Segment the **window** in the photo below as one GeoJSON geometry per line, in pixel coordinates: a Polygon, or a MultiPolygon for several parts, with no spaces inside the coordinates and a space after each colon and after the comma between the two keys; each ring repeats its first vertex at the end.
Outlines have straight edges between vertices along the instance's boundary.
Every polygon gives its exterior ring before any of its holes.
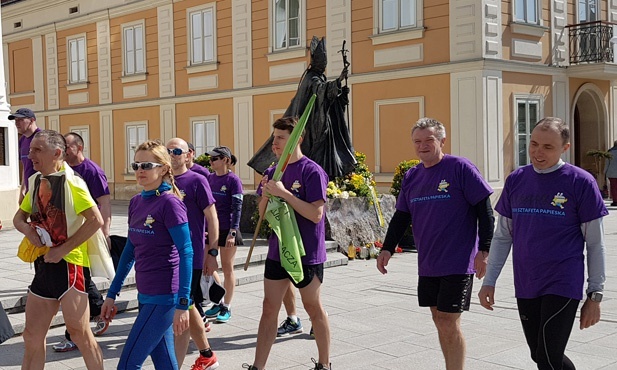
{"type": "Polygon", "coordinates": [[[68,40],[69,66],[69,83],[78,83],[87,82],[86,44],[86,40],[85,36],[78,37],[68,40]]]}
{"type": "Polygon", "coordinates": [[[89,136],[89,127],[87,126],[70,126],[69,129],[70,132],[73,132],[81,136],[84,142],[84,146],[83,153],[86,158],[90,158],[89,149],[90,145],[89,136]]]}
{"type": "Polygon", "coordinates": [[[596,21],[598,20],[598,11],[599,7],[598,4],[598,0],[578,0],[578,15],[579,23],[582,23],[596,21]]]}
{"type": "Polygon", "coordinates": [[[418,4],[417,0],[380,0],[380,32],[384,32],[393,31],[405,28],[417,27],[418,10],[417,8],[418,4]]]}
{"type": "Polygon", "coordinates": [[[217,120],[211,118],[209,119],[196,119],[192,121],[192,136],[195,149],[195,155],[198,156],[203,154],[211,150],[218,145],[217,120]]]}
{"type": "Polygon", "coordinates": [[[301,47],[301,27],[300,0],[275,0],[274,11],[274,50],[280,50],[297,47],[301,47]]]}
{"type": "Polygon", "coordinates": [[[515,0],[514,3],[515,8],[514,13],[515,21],[520,22],[534,24],[540,24],[539,15],[539,5],[538,0],[515,0]]]}
{"type": "Polygon", "coordinates": [[[190,60],[192,65],[213,62],[216,60],[216,47],[215,32],[216,28],[215,21],[215,10],[214,6],[208,6],[207,8],[195,11],[189,13],[190,25],[190,60]]]}
{"type": "Polygon", "coordinates": [[[515,163],[516,167],[524,166],[530,163],[528,153],[528,148],[531,132],[534,126],[539,120],[541,107],[540,98],[527,97],[525,98],[519,97],[521,98],[516,98],[516,116],[515,120],[516,124],[515,131],[515,148],[516,152],[515,159],[515,163]]]}
{"type": "Polygon", "coordinates": [[[126,162],[126,173],[134,173],[130,165],[134,161],[135,151],[138,146],[142,143],[146,141],[147,137],[147,123],[132,123],[126,125],[126,151],[127,155],[126,162]]]}
{"type": "Polygon", "coordinates": [[[145,73],[145,68],[144,27],[143,23],[140,24],[130,25],[123,27],[124,64],[124,76],[141,73],[145,73]]]}

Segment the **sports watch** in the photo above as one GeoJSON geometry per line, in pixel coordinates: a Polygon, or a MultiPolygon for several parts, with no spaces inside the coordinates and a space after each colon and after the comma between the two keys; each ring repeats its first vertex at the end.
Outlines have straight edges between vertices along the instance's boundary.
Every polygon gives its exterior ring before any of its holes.
{"type": "Polygon", "coordinates": [[[588,298],[592,301],[597,302],[601,302],[603,298],[603,293],[599,291],[594,292],[588,293],[588,298]]]}
{"type": "Polygon", "coordinates": [[[232,237],[236,237],[237,234],[235,230],[231,230],[229,233],[230,236],[232,237]]]}
{"type": "Polygon", "coordinates": [[[188,306],[189,304],[189,300],[186,298],[180,298],[179,300],[179,304],[183,306],[188,306]]]}
{"type": "Polygon", "coordinates": [[[212,256],[217,257],[219,253],[218,249],[209,249],[207,253],[212,256]]]}

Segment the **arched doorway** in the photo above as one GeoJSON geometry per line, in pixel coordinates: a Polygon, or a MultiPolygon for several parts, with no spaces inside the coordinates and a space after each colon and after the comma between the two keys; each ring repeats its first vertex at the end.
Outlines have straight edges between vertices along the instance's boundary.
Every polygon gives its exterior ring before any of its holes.
{"type": "Polygon", "coordinates": [[[573,107],[573,120],[572,145],[570,154],[574,164],[588,171],[594,175],[598,181],[599,186],[602,188],[605,183],[604,176],[601,175],[603,169],[598,167],[593,157],[586,156],[586,153],[591,150],[607,150],[607,111],[602,92],[595,84],[587,83],[580,87],[575,96],[573,107]]]}

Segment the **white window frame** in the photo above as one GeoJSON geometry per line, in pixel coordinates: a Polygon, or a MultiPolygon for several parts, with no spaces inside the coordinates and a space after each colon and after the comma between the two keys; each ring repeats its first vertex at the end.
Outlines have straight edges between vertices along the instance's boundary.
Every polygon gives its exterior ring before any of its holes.
{"type": "Polygon", "coordinates": [[[67,80],[69,84],[77,84],[86,83],[88,80],[88,51],[87,38],[85,33],[81,33],[83,34],[73,35],[66,38],[67,62],[67,80]],[[71,51],[71,47],[75,42],[79,46],[79,41],[82,41],[84,46],[83,51],[83,62],[81,57],[79,48],[78,46],[77,52],[77,60],[73,62],[71,51]],[[73,79],[72,73],[74,69],[73,64],[76,61],[77,67],[77,79],[73,79]],[[83,78],[79,75],[83,70],[83,78]],[[84,64],[80,68],[80,62],[84,64]]]}
{"type": "Polygon", "coordinates": [[[529,117],[526,117],[526,141],[525,154],[527,159],[526,163],[520,163],[519,158],[519,137],[520,133],[518,127],[518,107],[520,103],[524,103],[526,107],[526,115],[528,115],[529,110],[528,108],[529,104],[533,104],[537,105],[537,120],[541,119],[544,115],[543,110],[543,106],[544,96],[532,94],[514,94],[513,99],[513,128],[514,136],[513,134],[514,142],[514,168],[518,168],[526,165],[530,163],[528,151],[528,146],[530,142],[530,137],[534,126],[537,122],[533,122],[529,121],[529,117]]]}
{"type": "MultiPolygon", "coordinates": [[[[596,19],[594,20],[601,20],[601,8],[600,1],[598,0],[586,0],[586,2],[585,7],[588,8],[590,4],[588,3],[593,2],[595,2],[596,10],[596,19]]],[[[580,13],[581,8],[580,10],[581,3],[580,5],[580,0],[575,0],[575,7],[577,23],[590,22],[592,21],[590,20],[581,20],[580,13]]],[[[587,8],[585,12],[588,12],[587,8]]]]}
{"type": "MultiPolygon", "coordinates": [[[[306,0],[298,0],[298,35],[299,41],[298,45],[289,46],[288,40],[286,41],[287,45],[283,47],[277,47],[277,28],[276,5],[277,0],[270,0],[270,19],[269,23],[271,28],[270,37],[270,52],[277,52],[300,49],[306,48],[306,0]]],[[[288,14],[285,14],[285,24],[287,28],[289,24],[288,14]]],[[[290,9],[288,5],[290,0],[280,0],[286,2],[286,9],[290,9]]]]}
{"type": "Polygon", "coordinates": [[[90,127],[86,125],[83,125],[79,126],[69,126],[69,132],[73,132],[79,134],[82,138],[84,142],[84,144],[83,153],[86,158],[90,158],[90,154],[89,150],[90,146],[90,127]]]}
{"type": "Polygon", "coordinates": [[[514,22],[519,23],[529,24],[536,25],[542,25],[542,10],[541,6],[542,4],[542,0],[512,0],[512,13],[514,22]],[[537,18],[534,22],[529,20],[526,14],[520,15],[522,14],[517,14],[517,4],[522,1],[524,5],[524,9],[527,9],[527,5],[530,1],[535,3],[536,13],[537,18]]]}
{"type": "Polygon", "coordinates": [[[125,149],[126,153],[125,162],[126,166],[125,168],[126,174],[133,174],[135,173],[131,167],[131,163],[134,161],[135,149],[142,143],[148,139],[148,121],[134,121],[132,122],[125,122],[125,149]],[[133,129],[137,130],[137,136],[133,142],[128,131],[133,129]],[[143,129],[144,135],[140,140],[139,133],[139,129],[143,129]]]}
{"type": "Polygon", "coordinates": [[[195,156],[197,157],[211,150],[215,147],[219,145],[219,119],[217,115],[211,116],[190,117],[191,129],[191,141],[195,148],[195,156]],[[198,135],[198,126],[203,125],[203,135],[198,135]],[[212,135],[208,135],[208,126],[210,126],[212,135]]]}
{"type": "Polygon", "coordinates": [[[398,7],[396,25],[394,28],[384,29],[383,24],[384,11],[383,4],[384,0],[374,0],[374,9],[378,10],[374,13],[376,27],[374,34],[379,34],[397,32],[423,28],[423,0],[410,0],[415,2],[415,19],[413,24],[401,26],[401,14],[400,10],[401,4],[401,0],[395,0],[398,7]]]}
{"type": "MultiPolygon", "coordinates": [[[[186,10],[187,24],[187,46],[188,54],[187,65],[191,66],[213,64],[217,64],[217,21],[216,2],[209,3],[194,7],[189,8],[186,10]],[[197,13],[202,14],[202,21],[203,19],[203,14],[207,12],[211,12],[212,20],[212,28],[211,32],[212,42],[212,58],[206,60],[205,49],[202,41],[202,51],[204,52],[202,61],[194,61],[193,38],[193,20],[192,16],[197,13]]],[[[206,37],[202,33],[199,38],[206,37]]],[[[202,25],[202,32],[203,28],[203,22],[202,25]]]]}
{"type": "Polygon", "coordinates": [[[147,70],[146,61],[147,61],[146,50],[145,20],[143,20],[122,24],[121,28],[122,30],[122,47],[123,69],[123,76],[129,76],[141,74],[145,74],[147,70]],[[143,67],[140,71],[137,66],[137,61],[138,59],[136,45],[135,29],[138,29],[141,28],[142,56],[142,65],[143,67]],[[126,30],[133,29],[133,50],[131,51],[127,50],[126,30]],[[133,53],[133,71],[129,72],[129,63],[128,61],[129,53],[133,53]]]}

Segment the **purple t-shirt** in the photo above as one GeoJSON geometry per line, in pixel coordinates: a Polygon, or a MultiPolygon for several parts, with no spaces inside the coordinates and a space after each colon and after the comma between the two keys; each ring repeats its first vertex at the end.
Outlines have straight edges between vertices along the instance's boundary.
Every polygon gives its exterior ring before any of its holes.
{"type": "MultiPolygon", "coordinates": [[[[324,170],[317,164],[304,155],[299,161],[289,164],[281,179],[286,189],[302,200],[311,203],[320,200],[327,201],[326,192],[328,177],[324,170]]],[[[302,264],[307,265],[320,264],[326,262],[325,233],[325,208],[324,215],[317,224],[305,218],[295,211],[295,216],[304,246],[306,255],[302,259],[302,264]]],[[[269,240],[269,245],[268,258],[276,261],[280,261],[278,237],[273,232],[269,240]]],[[[275,168],[271,167],[264,172],[270,179],[274,173],[275,168]]],[[[257,190],[257,194],[261,196],[261,183],[257,190]]]]}
{"type": "Polygon", "coordinates": [[[131,199],[129,206],[128,229],[128,237],[134,246],[135,265],[137,289],[140,293],[150,295],[174,294],[178,292],[179,284],[179,255],[168,229],[187,222],[187,214],[186,207],[182,201],[171,192],[165,192],[159,196],[144,198],[139,193],[131,199]]]}
{"type": "Polygon", "coordinates": [[[205,243],[204,238],[206,222],[203,210],[210,205],[215,203],[208,181],[205,177],[195,172],[188,171],[180,175],[174,177],[176,185],[184,196],[183,201],[186,207],[187,211],[191,240],[193,247],[193,269],[202,269],[204,261],[204,253],[205,243]]]}
{"type": "Polygon", "coordinates": [[[242,184],[240,179],[234,172],[229,172],[219,177],[214,173],[210,175],[208,179],[212,193],[216,201],[216,209],[219,223],[219,227],[221,230],[234,229],[239,229],[239,219],[237,220],[235,225],[231,225],[232,209],[232,196],[240,194],[243,194],[242,184]]]}
{"type": "Polygon", "coordinates": [[[192,167],[188,169],[190,170],[208,178],[211,174],[207,168],[196,163],[194,163],[192,167]]]}
{"type": "Polygon", "coordinates": [[[87,158],[82,163],[71,168],[80,175],[87,185],[91,195],[95,200],[100,197],[105,195],[109,195],[110,193],[106,176],[103,170],[94,162],[87,158]]]}
{"type": "Polygon", "coordinates": [[[443,276],[457,274],[475,274],[474,261],[478,246],[477,216],[473,208],[476,204],[490,195],[493,191],[483,178],[478,169],[467,159],[446,154],[439,163],[426,169],[422,163],[407,171],[403,180],[401,191],[397,200],[396,209],[411,214],[413,234],[418,252],[418,271],[420,276],[443,276]]]}
{"type": "Polygon", "coordinates": [[[36,133],[40,131],[40,128],[37,128],[31,136],[27,137],[24,135],[21,136],[18,142],[18,147],[19,153],[21,164],[22,162],[24,178],[21,180],[25,182],[26,190],[28,190],[28,180],[30,176],[37,172],[33,167],[32,161],[28,158],[30,145],[36,133]]]}
{"type": "Polygon", "coordinates": [[[506,180],[503,192],[496,206],[496,210],[500,215],[512,219],[513,227],[513,261],[515,292],[516,298],[536,298],[543,295],[551,294],[581,300],[583,296],[584,274],[584,237],[581,230],[581,224],[606,216],[608,213],[594,178],[584,170],[566,163],[563,167],[551,173],[539,174],[529,165],[518,169],[511,173],[506,180]]]}

